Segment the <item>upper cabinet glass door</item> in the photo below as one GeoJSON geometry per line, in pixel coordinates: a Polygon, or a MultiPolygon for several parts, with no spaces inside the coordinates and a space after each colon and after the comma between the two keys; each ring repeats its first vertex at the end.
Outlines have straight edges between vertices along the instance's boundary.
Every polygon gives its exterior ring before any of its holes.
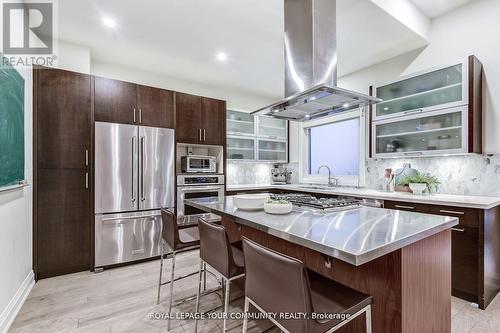
{"type": "Polygon", "coordinates": [[[415,115],[382,121],[373,124],[374,142],[375,157],[403,156],[424,155],[432,155],[450,153],[461,153],[466,152],[467,120],[467,107],[455,108],[446,111],[440,110],[427,113],[425,116],[419,115],[415,115]]]}
{"type": "Polygon", "coordinates": [[[255,135],[255,117],[248,113],[229,110],[227,112],[227,127],[226,129],[228,133],[239,135],[255,135]]]}
{"type": "Polygon", "coordinates": [[[258,126],[258,136],[263,137],[274,139],[287,139],[287,122],[286,120],[268,117],[259,117],[258,126]]]}
{"type": "Polygon", "coordinates": [[[413,76],[397,82],[382,86],[376,88],[376,96],[384,101],[375,106],[374,120],[383,119],[446,108],[463,105],[467,103],[466,65],[463,63],[455,65],[413,76]]]}

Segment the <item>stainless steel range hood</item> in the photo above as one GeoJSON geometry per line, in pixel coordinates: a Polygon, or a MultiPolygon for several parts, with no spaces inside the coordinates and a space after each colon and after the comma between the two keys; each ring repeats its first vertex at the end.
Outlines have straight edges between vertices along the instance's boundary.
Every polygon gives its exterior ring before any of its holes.
{"type": "Polygon", "coordinates": [[[355,109],[382,101],[382,100],[363,94],[336,87],[337,81],[337,54],[336,31],[336,0],[284,0],[285,20],[285,94],[286,98],[256,111],[251,114],[299,121],[306,120],[355,109]]]}

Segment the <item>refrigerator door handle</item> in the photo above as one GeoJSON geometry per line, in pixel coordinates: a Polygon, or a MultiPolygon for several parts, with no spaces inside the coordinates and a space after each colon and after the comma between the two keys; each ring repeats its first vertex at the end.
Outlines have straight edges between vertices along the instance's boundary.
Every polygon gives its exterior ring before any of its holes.
{"type": "Polygon", "coordinates": [[[145,138],[144,136],[140,138],[141,142],[141,168],[140,172],[141,182],[141,201],[145,201],[146,197],[145,199],[144,195],[145,190],[144,185],[144,144],[145,138]]]}
{"type": "Polygon", "coordinates": [[[136,201],[135,193],[134,188],[134,169],[135,165],[134,160],[135,152],[135,138],[133,135],[131,138],[132,147],[131,152],[132,150],[131,159],[131,164],[132,162],[131,168],[132,172],[131,181],[131,201],[134,202],[136,201]]]}

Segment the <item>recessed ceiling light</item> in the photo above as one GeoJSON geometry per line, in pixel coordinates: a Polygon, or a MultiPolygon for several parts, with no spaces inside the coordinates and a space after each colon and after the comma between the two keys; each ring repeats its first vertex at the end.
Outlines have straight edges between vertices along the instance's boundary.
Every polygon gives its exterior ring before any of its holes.
{"type": "Polygon", "coordinates": [[[217,54],[217,59],[220,61],[226,61],[227,59],[227,54],[223,52],[221,52],[217,54]]]}
{"type": "Polygon", "coordinates": [[[116,27],[116,21],[115,21],[112,19],[108,17],[104,17],[106,18],[103,18],[103,22],[107,27],[114,28],[116,27]]]}

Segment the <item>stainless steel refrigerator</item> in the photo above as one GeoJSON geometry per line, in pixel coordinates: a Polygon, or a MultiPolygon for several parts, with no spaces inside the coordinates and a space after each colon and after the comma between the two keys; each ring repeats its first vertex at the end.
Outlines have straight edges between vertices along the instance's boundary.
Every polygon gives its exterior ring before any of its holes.
{"type": "Polygon", "coordinates": [[[95,267],[99,269],[104,266],[133,261],[159,255],[162,226],[160,212],[160,208],[173,208],[175,179],[174,170],[174,130],[168,129],[120,124],[95,122],[95,267]]]}

